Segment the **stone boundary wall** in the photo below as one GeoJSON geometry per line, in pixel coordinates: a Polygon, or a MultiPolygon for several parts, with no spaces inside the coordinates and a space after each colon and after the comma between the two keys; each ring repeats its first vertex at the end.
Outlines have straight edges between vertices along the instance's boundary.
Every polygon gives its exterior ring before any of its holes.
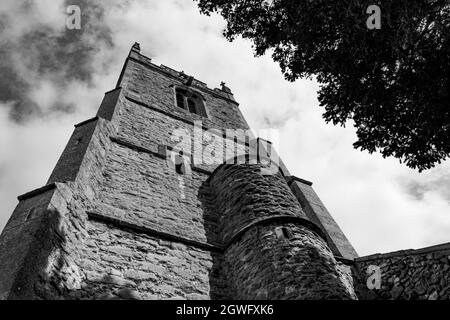
{"type": "Polygon", "coordinates": [[[446,243],[438,245],[415,250],[404,250],[383,254],[376,254],[355,259],[355,267],[356,267],[363,285],[369,284],[370,289],[359,299],[420,299],[439,300],[450,299],[450,243],[446,243]],[[379,285],[377,285],[377,277],[379,280],[379,285]],[[379,271],[375,271],[379,267],[379,271]]]}

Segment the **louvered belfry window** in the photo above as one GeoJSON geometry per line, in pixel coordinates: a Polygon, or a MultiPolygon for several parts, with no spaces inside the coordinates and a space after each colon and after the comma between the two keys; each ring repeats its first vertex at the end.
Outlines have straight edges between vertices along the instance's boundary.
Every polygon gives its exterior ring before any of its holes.
{"type": "Polygon", "coordinates": [[[198,94],[189,90],[178,88],[177,87],[175,91],[176,105],[178,107],[188,111],[191,113],[197,114],[204,117],[207,117],[202,97],[198,94]]]}

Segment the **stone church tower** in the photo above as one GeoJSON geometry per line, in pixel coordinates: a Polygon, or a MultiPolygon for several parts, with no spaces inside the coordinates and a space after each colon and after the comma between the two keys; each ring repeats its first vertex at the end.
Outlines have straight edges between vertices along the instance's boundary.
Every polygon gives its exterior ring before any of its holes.
{"type": "Polygon", "coordinates": [[[311,187],[312,183],[291,175],[280,160],[273,170],[275,152],[267,141],[252,137],[230,89],[222,83],[221,88],[211,89],[195,78],[162,65],[156,65],[142,54],[136,42],[127,58],[115,89],[106,93],[95,117],[75,125],[75,130],[45,186],[19,196],[19,202],[0,237],[0,299],[297,299],[325,298],[356,299],[349,263],[357,256],[355,251],[311,187]]]}

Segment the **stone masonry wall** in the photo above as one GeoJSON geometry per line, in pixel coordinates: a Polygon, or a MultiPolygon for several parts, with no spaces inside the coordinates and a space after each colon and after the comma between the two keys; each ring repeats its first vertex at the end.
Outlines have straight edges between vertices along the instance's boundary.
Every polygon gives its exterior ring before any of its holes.
{"type": "Polygon", "coordinates": [[[258,225],[248,231],[237,241],[228,248],[225,254],[227,275],[229,275],[228,282],[231,286],[230,291],[233,297],[239,299],[356,299],[353,286],[350,270],[335,260],[325,241],[309,228],[294,223],[285,223],[281,224],[258,225]],[[288,238],[283,235],[283,228],[288,231],[288,238]]]}
{"type": "MultiPolygon", "coordinates": [[[[105,186],[112,182],[106,179],[112,156],[122,156],[114,148],[122,148],[114,143],[108,137],[115,131],[101,118],[97,123],[95,132],[81,166],[80,173],[74,182],[58,183],[56,189],[46,201],[45,205],[54,217],[51,222],[40,227],[48,245],[45,249],[38,249],[39,263],[31,263],[34,269],[27,274],[36,275],[25,283],[28,293],[26,298],[43,299],[171,299],[227,298],[227,289],[222,268],[221,254],[213,251],[186,244],[179,240],[169,239],[165,240],[159,236],[149,234],[147,229],[135,230],[140,221],[131,219],[131,227],[116,222],[94,219],[89,215],[89,211],[98,209],[98,203],[106,203],[100,185],[105,186]]],[[[128,175],[134,170],[125,170],[123,174],[128,175]]],[[[29,203],[35,203],[36,198],[32,197],[29,203]]],[[[182,221],[180,225],[187,225],[189,221],[182,221]]],[[[117,176],[125,177],[118,171],[117,176]]],[[[131,197],[130,202],[137,199],[131,197]]],[[[135,159],[132,154],[129,159],[135,159]]],[[[152,211],[147,214],[152,217],[152,211]]],[[[126,162],[123,167],[128,167],[126,162]]],[[[163,188],[158,190],[164,192],[163,188]]]]}
{"type": "MultiPolygon", "coordinates": [[[[207,127],[224,128],[232,129],[239,128],[248,128],[247,124],[239,111],[237,103],[226,100],[211,92],[200,87],[194,87],[204,98],[204,103],[208,117],[206,118],[200,116],[179,108],[175,105],[174,92],[174,86],[183,85],[183,81],[178,77],[174,77],[164,73],[160,70],[156,71],[154,67],[130,60],[127,69],[127,73],[124,77],[122,86],[126,88],[126,95],[143,103],[189,120],[202,120],[207,127]]],[[[137,56],[136,59],[142,62],[143,56],[137,56]]]]}
{"type": "Polygon", "coordinates": [[[28,274],[34,274],[34,278],[22,283],[29,293],[26,298],[51,299],[193,299],[224,298],[227,292],[223,279],[221,256],[212,252],[172,241],[165,240],[115,224],[111,224],[104,221],[98,222],[89,218],[82,204],[83,193],[74,186],[59,184],[49,207],[53,213],[52,223],[46,223],[41,233],[46,237],[45,243],[52,242],[33,256],[43,258],[31,264],[34,268],[28,274]]]}
{"type": "Polygon", "coordinates": [[[221,240],[225,243],[229,242],[241,229],[252,223],[268,218],[280,216],[284,216],[301,218],[306,220],[307,218],[296,199],[290,190],[285,180],[280,173],[272,175],[265,175],[261,174],[262,165],[258,164],[241,164],[235,165],[229,164],[225,164],[217,168],[211,176],[209,182],[215,205],[214,209],[218,214],[221,240]]]}
{"type": "Polygon", "coordinates": [[[96,209],[101,212],[158,230],[171,233],[188,238],[206,242],[205,229],[205,223],[208,224],[204,216],[201,203],[197,197],[198,190],[207,177],[205,173],[194,171],[189,175],[178,175],[173,168],[168,166],[166,160],[151,154],[140,152],[114,143],[107,159],[108,164],[103,173],[105,180],[101,187],[102,199],[96,209]]]}
{"type": "Polygon", "coordinates": [[[246,133],[244,129],[233,131],[239,138],[239,142],[235,142],[233,138],[226,140],[223,136],[224,131],[220,130],[216,127],[206,130],[200,126],[196,126],[192,123],[183,121],[170,115],[164,114],[158,109],[153,109],[124,98],[119,112],[118,123],[118,132],[117,137],[125,141],[153,150],[157,150],[159,146],[177,147],[192,156],[195,156],[195,165],[201,168],[211,171],[216,167],[227,159],[233,157],[237,154],[243,154],[248,152],[249,147],[242,142],[246,133]]]}
{"type": "Polygon", "coordinates": [[[365,285],[369,279],[372,289],[362,293],[362,299],[416,299],[445,300],[450,298],[450,243],[439,245],[416,250],[406,250],[384,254],[377,254],[365,257],[357,258],[355,262],[361,282],[365,285]],[[374,288],[377,274],[372,271],[375,267],[380,269],[380,288],[374,288]]]}
{"type": "Polygon", "coordinates": [[[204,196],[211,198],[209,210],[218,214],[218,230],[225,249],[224,256],[225,266],[230,293],[235,299],[355,299],[350,270],[336,261],[319,229],[309,222],[281,174],[261,175],[262,164],[248,164],[230,165],[226,164],[218,167],[207,181],[209,193],[204,196]]]}
{"type": "Polygon", "coordinates": [[[39,249],[36,245],[37,235],[45,222],[43,218],[48,214],[47,210],[54,193],[53,189],[29,199],[25,199],[18,204],[8,222],[2,232],[0,239],[0,299],[17,298],[22,296],[26,298],[30,298],[34,296],[32,284],[35,280],[36,267],[34,265],[37,256],[39,256],[39,249]]]}

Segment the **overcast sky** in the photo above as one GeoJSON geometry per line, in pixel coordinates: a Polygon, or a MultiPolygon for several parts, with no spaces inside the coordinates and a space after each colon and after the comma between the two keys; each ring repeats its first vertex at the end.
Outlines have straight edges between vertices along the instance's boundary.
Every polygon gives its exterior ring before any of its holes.
{"type": "Polygon", "coordinates": [[[239,39],[229,44],[221,35],[226,23],[218,16],[201,16],[195,3],[188,0],[140,1],[110,0],[106,1],[20,0],[0,0],[0,231],[17,204],[17,196],[45,184],[73,129],[72,125],[94,116],[104,93],[114,87],[129,49],[135,41],[141,43],[141,53],[151,57],[156,64],[164,64],[193,76],[214,88],[223,80],[232,90],[248,123],[255,130],[273,128],[279,130],[279,153],[293,175],[312,181],[316,191],[360,255],[427,246],[450,241],[450,177],[448,161],[433,169],[421,174],[407,168],[394,159],[384,159],[377,154],[370,155],[353,149],[352,144],[357,138],[350,122],[345,129],[325,124],[321,117],[322,111],[316,98],[317,84],[309,80],[299,80],[294,83],[285,81],[278,67],[269,56],[254,59],[250,42],[239,39]],[[72,4],[80,5],[82,14],[81,30],[67,30],[65,9],[72,4]]]}

